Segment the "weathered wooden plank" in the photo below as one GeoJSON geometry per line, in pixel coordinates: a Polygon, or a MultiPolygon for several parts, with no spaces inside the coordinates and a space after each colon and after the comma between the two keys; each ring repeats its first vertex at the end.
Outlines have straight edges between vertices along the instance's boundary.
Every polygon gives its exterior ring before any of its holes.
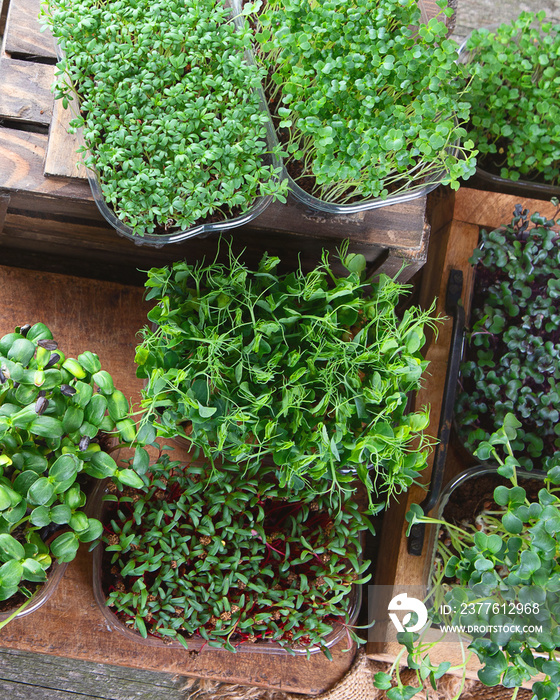
{"type": "Polygon", "coordinates": [[[41,0],[12,0],[9,5],[3,44],[4,53],[17,58],[24,57],[37,57],[43,59],[50,59],[54,62],[56,58],[56,52],[54,39],[49,29],[42,32],[38,19],[40,10],[41,0]]]}
{"type": "Polygon", "coordinates": [[[71,693],[50,688],[45,688],[14,682],[0,680],[0,691],[1,697],[13,700],[98,700],[98,696],[95,696],[71,693]]]}
{"type": "Polygon", "coordinates": [[[519,197],[512,195],[496,193],[461,187],[455,195],[455,212],[454,216],[457,220],[471,223],[488,228],[495,228],[508,223],[512,218],[515,205],[520,204],[532,213],[538,212],[549,217],[553,216],[556,207],[547,201],[519,197]]]}
{"type": "Polygon", "coordinates": [[[0,117],[32,124],[49,125],[51,121],[53,98],[50,88],[54,74],[54,66],[8,58],[4,56],[0,58],[0,117]]]}
{"type": "Polygon", "coordinates": [[[76,111],[70,108],[64,110],[61,100],[55,100],[48,141],[44,171],[45,176],[51,176],[71,178],[87,179],[86,169],[77,150],[84,142],[81,130],[71,135],[68,131],[68,126],[76,111]]]}
{"type": "Polygon", "coordinates": [[[9,0],[0,0],[0,37],[4,34],[5,27],[7,14],[8,10],[9,0]]]}
{"type": "MultiPolygon", "coordinates": [[[[65,217],[32,216],[24,211],[12,210],[7,213],[4,231],[0,235],[0,251],[5,264],[121,281],[130,284],[143,284],[145,277],[135,269],[145,270],[183,258],[193,261],[203,258],[213,259],[218,251],[220,238],[215,236],[167,246],[159,250],[138,246],[126,239],[119,237],[113,229],[94,222],[65,217]]],[[[335,255],[341,241],[318,240],[310,241],[283,234],[275,235],[269,231],[264,239],[261,232],[240,229],[227,234],[226,239],[233,241],[233,250],[237,255],[244,251],[243,258],[249,266],[257,265],[265,250],[281,258],[283,270],[292,267],[299,258],[307,271],[319,263],[323,248],[329,251],[334,269],[341,271],[335,255]]],[[[368,270],[373,273],[384,250],[380,247],[352,243],[349,251],[363,254],[368,264],[368,270]]],[[[223,259],[226,247],[222,239],[221,248],[223,259]]],[[[19,201],[24,198],[18,194],[11,198],[19,201]]],[[[54,205],[61,204],[55,200],[51,201],[42,199],[54,205]]]]}
{"type": "Polygon", "coordinates": [[[4,226],[8,208],[10,201],[10,197],[5,195],[0,195],[0,234],[2,233],[4,226]]]}
{"type": "Polygon", "coordinates": [[[0,191],[19,191],[31,194],[38,194],[91,202],[93,207],[93,201],[88,184],[78,180],[70,180],[66,178],[44,178],[44,163],[47,145],[47,136],[42,134],[27,132],[0,126],[0,191]]]}
{"type": "Polygon", "coordinates": [[[84,699],[115,700],[160,700],[164,697],[168,700],[184,700],[185,696],[183,690],[187,682],[184,677],[163,673],[129,669],[122,667],[19,651],[0,649],[0,697],[13,700],[17,698],[39,700],[80,700],[84,699]]]}
{"type": "Polygon", "coordinates": [[[377,209],[350,215],[338,215],[310,210],[304,205],[290,198],[287,205],[273,203],[251,224],[251,228],[270,229],[281,232],[291,232],[301,236],[340,239],[342,235],[348,237],[353,241],[386,247],[395,250],[421,250],[423,246],[423,231],[426,197],[420,197],[407,203],[387,206],[377,209]]]}

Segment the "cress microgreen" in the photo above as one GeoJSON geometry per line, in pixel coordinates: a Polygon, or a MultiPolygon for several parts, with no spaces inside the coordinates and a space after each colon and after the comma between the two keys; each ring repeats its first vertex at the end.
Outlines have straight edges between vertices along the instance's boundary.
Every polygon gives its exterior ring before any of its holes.
{"type": "Polygon", "coordinates": [[[422,24],[417,0],[331,0],[327,2],[303,3],[290,0],[268,0],[254,18],[256,27],[257,59],[267,70],[266,94],[284,149],[284,160],[294,179],[315,196],[335,203],[388,196],[392,192],[422,187],[426,176],[431,176],[457,190],[460,177],[468,177],[474,173],[476,154],[463,126],[469,115],[469,104],[461,98],[465,85],[457,63],[457,45],[446,37],[447,27],[441,17],[451,12],[443,1],[436,3],[442,8],[439,16],[422,24]]]}
{"type": "Polygon", "coordinates": [[[560,220],[555,221],[559,211],[549,220],[537,213],[530,215],[517,204],[512,220],[508,225],[489,232],[482,230],[481,241],[470,260],[476,271],[473,306],[465,358],[461,368],[461,382],[456,407],[456,418],[459,434],[470,449],[500,426],[506,414],[512,412],[524,424],[518,431],[515,446],[523,466],[530,469],[535,464],[546,469],[546,461],[560,446],[560,314],[557,307],[560,294],[560,220]]]}
{"type": "Polygon", "coordinates": [[[560,26],[545,21],[545,11],[537,13],[523,12],[514,20],[495,29],[481,29],[472,33],[465,45],[466,72],[471,79],[463,98],[471,104],[471,118],[468,134],[483,157],[483,164],[488,163],[501,177],[517,180],[521,178],[527,180],[537,179],[553,184],[560,184],[560,26]]]}
{"type": "Polygon", "coordinates": [[[49,329],[41,323],[19,327],[0,338],[0,563],[0,601],[19,593],[29,597],[28,582],[38,583],[46,581],[46,573],[53,560],[68,562],[74,559],[80,542],[92,542],[101,536],[101,523],[84,512],[86,497],[84,488],[88,479],[110,478],[132,487],[142,486],[142,480],[131,468],[120,469],[109,453],[105,435],[113,433],[129,445],[136,437],[135,425],[130,417],[128,401],[120,390],[115,388],[110,374],[102,369],[98,356],[87,350],[75,358],[65,357],[49,329]]]}
{"type": "MultiPolygon", "coordinates": [[[[477,456],[496,464],[498,473],[506,483],[494,487],[493,498],[481,498],[477,512],[463,514],[461,520],[427,518],[417,506],[407,514],[408,523],[432,523],[440,526],[432,583],[433,589],[437,592],[434,610],[440,610],[440,603],[446,603],[453,612],[452,624],[470,627],[471,646],[483,665],[478,678],[487,685],[514,688],[531,681],[535,699],[557,698],[560,679],[560,663],[557,659],[557,651],[560,646],[560,596],[559,534],[560,530],[560,466],[553,467],[542,480],[542,487],[530,497],[525,480],[519,473],[520,465],[513,448],[521,423],[511,414],[507,414],[501,427],[478,446],[477,456]]],[[[560,453],[556,453],[555,463],[560,465],[560,453]]]]}
{"type": "Polygon", "coordinates": [[[371,506],[382,507],[390,497],[408,488],[425,465],[430,439],[423,433],[428,423],[428,409],[407,413],[408,393],[417,389],[427,364],[419,352],[425,341],[424,328],[436,326],[433,311],[411,307],[398,316],[394,308],[408,288],[384,275],[371,285],[364,281],[365,260],[360,255],[346,255],[347,245],[339,256],[348,275],[335,276],[325,251],[320,265],[310,272],[277,273],[279,258],[265,254],[256,270],[249,270],[230,248],[227,263],[181,263],[148,272],[147,298],[156,304],[147,316],[154,326],[143,328],[143,343],[136,349],[137,375],[147,380],[142,393],[143,422],[152,421],[160,435],[171,438],[178,433],[211,460],[224,458],[243,464],[272,456],[282,482],[297,489],[326,477],[333,488],[348,488],[356,472],[368,489],[371,506]]]}
{"type": "Polygon", "coordinates": [[[78,95],[80,115],[70,122],[74,129],[82,127],[87,150],[83,162],[96,172],[104,198],[119,219],[139,235],[189,229],[199,220],[221,221],[250,208],[258,197],[271,194],[281,199],[286,186],[279,182],[266,137],[268,116],[259,103],[260,71],[245,55],[251,44],[244,19],[233,20],[231,9],[221,0],[186,3],[182,0],[105,0],[50,0],[43,13],[65,56],[57,65],[55,96],[66,104],[78,95]]]}
{"type": "Polygon", "coordinates": [[[361,550],[360,533],[370,527],[357,505],[343,493],[317,495],[308,489],[300,491],[295,502],[289,488],[278,485],[272,467],[253,466],[241,471],[238,464],[182,464],[163,453],[144,476],[145,487],[135,492],[115,488],[105,497],[103,586],[108,604],[123,623],[143,634],[179,641],[188,648],[190,637],[206,640],[207,645],[235,651],[240,644],[271,640],[285,647],[323,647],[336,622],[348,623],[351,586],[369,580],[364,574],[369,564],[358,559],[361,550]]]}

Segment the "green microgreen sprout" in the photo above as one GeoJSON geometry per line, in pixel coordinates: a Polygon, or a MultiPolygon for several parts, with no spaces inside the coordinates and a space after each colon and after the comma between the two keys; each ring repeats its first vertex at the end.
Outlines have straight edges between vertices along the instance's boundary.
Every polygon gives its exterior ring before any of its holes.
{"type": "Polygon", "coordinates": [[[468,89],[462,97],[471,104],[471,120],[467,131],[482,156],[484,166],[502,177],[516,181],[537,179],[552,184],[560,185],[560,26],[545,20],[545,11],[535,13],[523,12],[509,24],[503,24],[495,29],[481,29],[472,33],[465,45],[465,69],[470,79],[468,89]]]}
{"type": "Polygon", "coordinates": [[[497,473],[510,485],[497,485],[490,501],[481,503],[479,510],[460,523],[426,517],[417,505],[406,516],[411,526],[416,523],[432,523],[440,526],[432,585],[436,591],[435,610],[444,602],[454,611],[452,623],[473,629],[469,648],[474,651],[483,665],[477,676],[486,685],[519,688],[522,683],[533,681],[532,688],[536,700],[555,700],[559,697],[560,663],[556,657],[560,642],[558,620],[560,580],[559,545],[560,521],[560,452],[555,457],[556,466],[547,473],[535,498],[530,498],[519,474],[521,467],[512,448],[521,424],[513,414],[506,414],[502,427],[479,445],[476,454],[479,458],[497,464],[497,473]]]}
{"type": "Polygon", "coordinates": [[[270,195],[282,200],[286,186],[280,182],[267,136],[268,116],[261,106],[259,94],[261,71],[245,56],[251,45],[245,18],[234,19],[230,6],[219,0],[196,2],[136,0],[50,0],[44,10],[46,20],[65,55],[57,65],[57,80],[53,91],[66,107],[77,96],[80,114],[70,122],[73,129],[82,128],[85,142],[84,164],[96,172],[103,196],[115,215],[136,234],[173,232],[189,229],[200,221],[223,221],[251,209],[257,198],[270,195]]]}
{"type": "Polygon", "coordinates": [[[514,413],[523,424],[518,431],[514,447],[523,466],[530,469],[538,461],[542,469],[560,445],[560,314],[557,307],[560,294],[560,220],[556,220],[559,210],[549,219],[536,213],[531,215],[517,204],[511,223],[494,231],[482,231],[480,245],[474,252],[470,262],[476,266],[475,289],[466,356],[461,368],[461,384],[456,407],[456,418],[459,434],[471,449],[498,428],[507,413],[514,413]]]}
{"type": "Polygon", "coordinates": [[[33,586],[46,581],[48,571],[53,561],[68,562],[74,559],[80,542],[93,542],[101,536],[102,524],[84,513],[88,480],[109,478],[134,488],[144,483],[132,468],[119,468],[110,453],[117,445],[111,446],[109,439],[112,434],[128,446],[137,439],[136,426],[131,416],[127,399],[114,385],[111,375],[103,369],[97,355],[87,350],[74,358],[64,356],[51,332],[43,323],[22,325],[0,339],[0,601],[7,600],[18,594],[24,599],[23,608],[31,597],[33,586]]]}
{"type": "Polygon", "coordinates": [[[462,97],[465,83],[457,63],[457,45],[447,36],[447,28],[442,18],[451,13],[445,2],[438,2],[441,14],[424,23],[420,19],[420,10],[415,0],[330,0],[326,2],[292,2],[288,0],[268,0],[254,17],[257,59],[267,72],[265,92],[283,149],[284,162],[295,181],[316,197],[341,204],[361,199],[386,198],[389,194],[424,187],[426,178],[458,188],[460,178],[474,174],[476,152],[464,128],[469,116],[469,105],[462,97]]]}
{"type": "MultiPolygon", "coordinates": [[[[275,480],[274,467],[254,466],[241,470],[238,464],[223,463],[219,466],[194,462],[187,465],[170,459],[168,454],[162,454],[143,476],[144,488],[136,491],[114,487],[105,497],[103,586],[108,604],[121,622],[143,635],[178,641],[187,648],[192,637],[210,646],[236,651],[240,645],[264,641],[275,642],[288,649],[320,647],[329,657],[327,642],[337,622],[348,626],[352,586],[367,581],[368,561],[360,561],[360,533],[371,526],[356,504],[345,493],[319,494],[307,489],[294,494],[275,480]]],[[[344,631],[355,639],[355,632],[349,627],[344,631]]]]}
{"type": "Polygon", "coordinates": [[[356,473],[368,488],[371,508],[378,508],[411,485],[426,463],[430,439],[424,432],[429,420],[428,408],[407,413],[408,393],[417,389],[427,364],[419,352],[425,341],[424,329],[437,325],[432,311],[411,307],[398,316],[394,308],[407,288],[383,274],[373,285],[364,281],[365,258],[347,252],[347,245],[339,254],[347,276],[336,276],[325,252],[321,264],[310,272],[278,273],[279,258],[265,254],[256,270],[250,271],[229,248],[228,263],[192,264],[181,262],[148,272],[147,299],[157,303],[147,316],[154,325],[143,329],[143,343],[136,349],[137,375],[147,379],[143,392],[144,423],[152,422],[160,436],[172,437],[178,433],[212,461],[222,457],[240,464],[260,462],[272,457],[282,484],[300,488],[326,477],[331,488],[349,488],[356,473]]]}

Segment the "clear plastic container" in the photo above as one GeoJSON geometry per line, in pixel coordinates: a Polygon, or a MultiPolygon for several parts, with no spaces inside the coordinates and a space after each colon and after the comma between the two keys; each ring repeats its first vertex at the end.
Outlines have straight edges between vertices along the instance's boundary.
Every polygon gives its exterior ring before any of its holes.
{"type": "MultiPolygon", "coordinates": [[[[469,187],[516,196],[524,198],[528,197],[532,198],[549,200],[553,197],[560,197],[560,185],[556,186],[542,182],[525,180],[521,179],[516,181],[498,176],[487,171],[483,168],[477,165],[475,174],[469,181],[469,187]]],[[[472,59],[472,52],[466,50],[467,43],[472,35],[472,32],[463,42],[458,49],[459,61],[466,64],[472,59]]],[[[498,24],[485,27],[490,32],[495,31],[499,25],[498,24]]]]}
{"type": "MultiPolygon", "coordinates": [[[[402,190],[390,195],[384,199],[380,198],[366,199],[352,203],[342,204],[324,200],[314,196],[299,186],[295,180],[290,176],[285,166],[283,166],[283,177],[288,180],[288,188],[293,197],[311,209],[333,214],[348,215],[367,211],[396,204],[402,204],[427,195],[438,187],[446,174],[445,170],[434,168],[433,172],[426,176],[421,183],[410,185],[406,185],[402,190]]],[[[423,0],[417,0],[420,11],[420,22],[427,23],[435,14],[432,8],[423,0]]],[[[401,176],[406,179],[406,172],[401,176]]],[[[451,146],[450,151],[456,150],[451,146]]]]}
{"type": "MultiPolygon", "coordinates": [[[[499,474],[495,465],[481,463],[464,471],[448,482],[441,492],[436,506],[434,510],[436,519],[441,520],[445,509],[453,492],[461,487],[470,480],[489,475],[500,479],[504,479],[499,474]]],[[[517,477],[521,480],[533,479],[544,480],[546,473],[538,470],[533,471],[517,470],[517,477]]],[[[426,571],[430,572],[434,570],[434,563],[437,552],[438,535],[441,525],[430,525],[435,531],[434,544],[430,568],[426,571]]]]}
{"type": "MultiPolygon", "coordinates": [[[[93,170],[87,168],[87,176],[93,198],[100,212],[104,218],[116,231],[120,235],[131,240],[137,245],[143,245],[155,248],[160,248],[169,243],[179,243],[194,237],[204,237],[210,234],[230,230],[248,223],[263,213],[272,201],[273,197],[269,195],[255,198],[253,205],[240,215],[222,221],[198,224],[186,230],[170,232],[166,234],[146,233],[142,235],[135,233],[134,229],[128,226],[117,217],[114,212],[107,204],[102,193],[97,173],[93,170]]],[[[274,128],[266,103],[263,91],[260,87],[257,92],[261,109],[269,118],[266,127],[267,158],[274,169],[278,170],[279,174],[275,180],[281,182],[284,178],[282,172],[282,165],[273,150],[276,143],[274,128]]],[[[226,5],[231,6],[234,13],[238,13],[237,0],[226,0],[226,5]]],[[[59,61],[64,60],[64,51],[57,43],[56,48],[57,56],[59,61]]],[[[252,54],[247,50],[245,57],[248,62],[255,63],[252,54]]],[[[78,101],[76,96],[75,102],[71,104],[76,115],[76,105],[78,101]]],[[[236,16],[235,22],[238,27],[240,21],[236,16]]]]}
{"type": "MultiPolygon", "coordinates": [[[[30,603],[19,613],[13,618],[15,619],[24,617],[34,612],[47,602],[47,601],[54,593],[68,565],[67,563],[54,562],[49,570],[47,580],[35,593],[32,597],[30,603]]],[[[19,606],[15,607],[0,614],[0,622],[5,620],[12,615],[19,606]]]]}
{"type": "MultiPolygon", "coordinates": [[[[300,187],[289,175],[284,167],[285,176],[288,180],[288,189],[296,199],[312,209],[334,214],[347,215],[371,210],[395,204],[402,204],[426,195],[438,187],[444,175],[444,171],[438,171],[426,179],[424,183],[414,187],[409,187],[403,192],[390,195],[384,199],[378,198],[346,204],[338,204],[319,199],[310,194],[300,187]]],[[[402,177],[407,177],[405,172],[402,177]]]]}
{"type": "MultiPolygon", "coordinates": [[[[95,599],[110,629],[118,632],[131,640],[143,645],[154,647],[174,649],[184,649],[183,645],[176,640],[164,641],[160,638],[154,636],[142,637],[140,633],[121,622],[112,610],[106,604],[106,599],[102,584],[103,564],[103,544],[99,544],[93,552],[93,589],[95,599]]],[[[347,638],[347,627],[355,623],[360,609],[362,597],[362,585],[353,585],[351,590],[347,624],[335,622],[331,633],[326,636],[323,640],[324,647],[331,648],[340,641],[347,638]]],[[[291,651],[297,655],[315,654],[321,652],[321,646],[293,646],[290,652],[276,642],[268,641],[258,641],[254,643],[242,643],[236,649],[238,653],[243,652],[262,654],[291,655],[291,651]]],[[[97,517],[102,520],[103,515],[103,496],[106,492],[106,482],[98,485],[93,495],[93,507],[97,517]]],[[[199,651],[208,644],[201,636],[193,636],[187,639],[188,645],[188,651],[199,651]]],[[[363,559],[360,554],[359,560],[363,559]]]]}

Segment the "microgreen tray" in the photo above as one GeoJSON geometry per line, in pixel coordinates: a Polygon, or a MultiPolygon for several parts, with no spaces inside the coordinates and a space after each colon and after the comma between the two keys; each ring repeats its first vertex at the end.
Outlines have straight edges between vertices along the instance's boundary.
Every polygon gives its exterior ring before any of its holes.
{"type": "MultiPolygon", "coordinates": [[[[360,609],[362,597],[362,585],[354,584],[349,595],[348,615],[346,623],[334,622],[332,631],[322,638],[322,647],[318,645],[308,646],[295,646],[288,649],[276,642],[258,640],[251,643],[245,642],[236,646],[236,651],[256,654],[297,655],[305,655],[314,654],[329,649],[344,639],[348,638],[348,628],[355,624],[360,609]]],[[[149,634],[145,639],[141,634],[122,622],[106,603],[106,594],[103,587],[104,563],[104,553],[103,544],[99,544],[93,552],[93,590],[95,599],[107,623],[109,628],[142,645],[154,647],[174,649],[184,649],[183,645],[175,639],[165,639],[149,634]]],[[[106,507],[103,503],[103,497],[107,491],[103,484],[99,484],[93,496],[92,507],[101,519],[106,507]]],[[[187,637],[188,651],[200,651],[205,647],[209,648],[207,640],[198,635],[187,637]]],[[[361,552],[357,558],[362,561],[361,552]]],[[[363,535],[361,539],[363,547],[364,540],[363,535]]]]}

